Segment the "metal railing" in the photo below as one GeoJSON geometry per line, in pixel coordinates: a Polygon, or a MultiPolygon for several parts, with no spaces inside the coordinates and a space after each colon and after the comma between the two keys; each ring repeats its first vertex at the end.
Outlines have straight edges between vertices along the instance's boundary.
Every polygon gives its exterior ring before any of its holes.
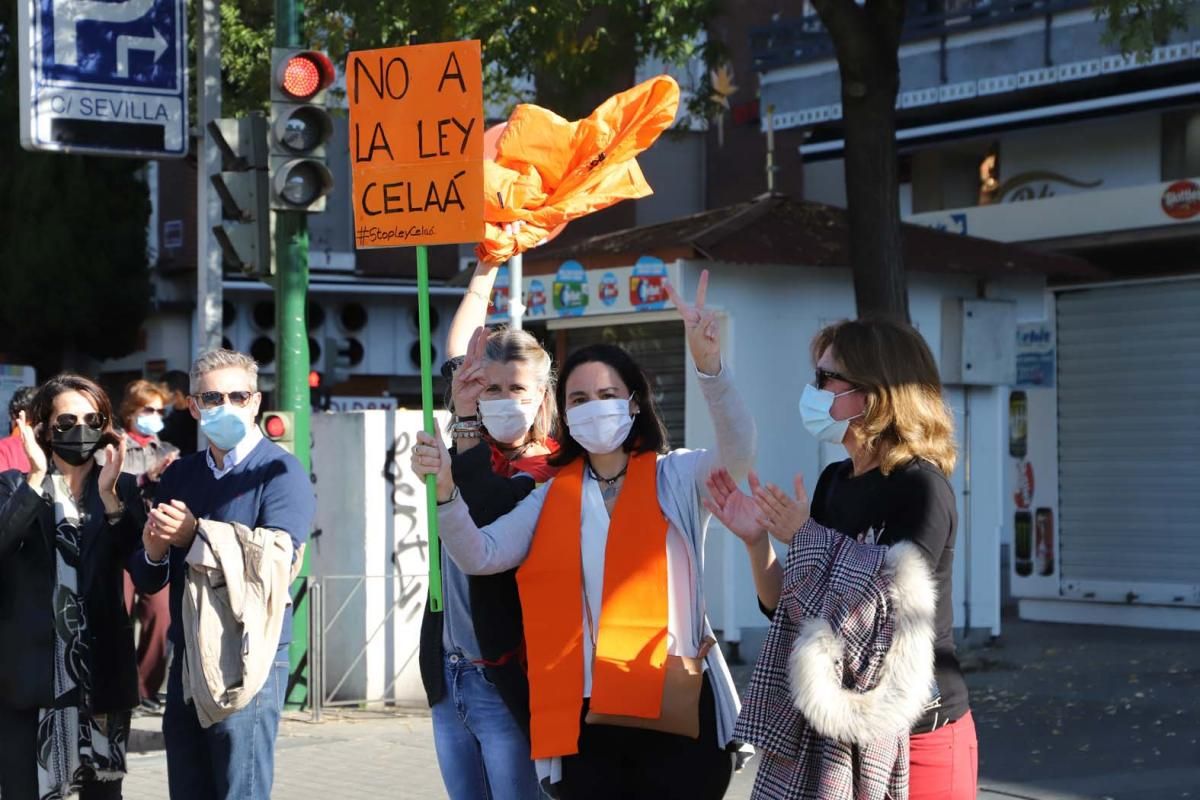
{"type": "MultiPolygon", "coordinates": [[[[1092,6],[1092,0],[924,0],[914,0],[909,5],[901,36],[902,42],[946,36],[1031,18],[1044,17],[1063,12],[1092,6]]],[[[758,73],[789,65],[833,58],[834,50],[832,41],[818,16],[813,15],[799,19],[781,21],[753,29],[750,34],[754,68],[758,73]]]]}
{"type": "MultiPolygon", "coordinates": [[[[382,654],[386,666],[390,667],[391,674],[387,675],[381,691],[370,693],[363,691],[351,694],[344,690],[355,671],[368,667],[364,661],[380,636],[387,638],[396,620],[397,611],[420,601],[424,594],[423,573],[419,576],[394,574],[390,575],[330,575],[308,578],[310,646],[310,714],[314,722],[321,722],[323,710],[334,708],[359,708],[367,706],[399,706],[394,693],[398,681],[409,662],[396,663],[394,650],[382,654]],[[366,588],[369,581],[387,581],[393,591],[382,617],[364,632],[363,640],[348,660],[343,656],[336,675],[329,675],[329,635],[340,622],[348,623],[347,613],[352,607],[367,610],[366,588]],[[341,598],[331,598],[331,586],[341,582],[348,584],[349,588],[336,592],[341,598]],[[326,605],[340,600],[340,604],[327,619],[326,605]]],[[[412,652],[416,654],[419,644],[414,637],[412,652]]]]}

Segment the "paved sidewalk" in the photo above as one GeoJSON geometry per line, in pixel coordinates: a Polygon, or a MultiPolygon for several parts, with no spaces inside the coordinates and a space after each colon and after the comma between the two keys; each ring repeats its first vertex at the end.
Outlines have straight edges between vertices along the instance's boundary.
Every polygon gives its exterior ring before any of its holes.
{"type": "MultiPolygon", "coordinates": [[[[1200,634],[1028,623],[1007,619],[999,641],[963,650],[981,748],[981,799],[995,800],[1200,800],[1200,634]]],[[[329,715],[317,726],[293,714],[283,724],[277,752],[275,800],[343,799],[384,797],[405,800],[444,799],[428,716],[354,712],[329,715]]],[[[131,755],[126,800],[159,800],[166,797],[166,760],[161,751],[131,755]]],[[[753,765],[735,778],[728,799],[747,800],[753,780],[753,765]]],[[[154,748],[156,717],[138,719],[139,741],[154,748]]],[[[758,636],[741,643],[744,654],[757,652],[758,636]]],[[[733,669],[743,687],[751,669],[749,664],[733,669]]]]}

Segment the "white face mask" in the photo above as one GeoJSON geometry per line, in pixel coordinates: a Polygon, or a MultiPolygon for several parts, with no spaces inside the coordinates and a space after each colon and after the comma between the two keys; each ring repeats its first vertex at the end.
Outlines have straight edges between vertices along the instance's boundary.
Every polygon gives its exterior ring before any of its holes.
{"type": "Polygon", "coordinates": [[[818,389],[811,384],[805,386],[799,405],[799,409],[804,426],[817,440],[834,444],[841,444],[847,432],[850,421],[862,415],[860,414],[841,420],[834,419],[830,412],[833,403],[839,397],[859,391],[859,388],[836,394],[827,390],[818,389]]]}
{"type": "Polygon", "coordinates": [[[590,401],[568,409],[566,416],[568,428],[572,437],[590,454],[599,455],[613,452],[621,447],[631,431],[635,417],[631,410],[633,398],[625,399],[610,399],[590,401]]]}
{"type": "Polygon", "coordinates": [[[491,400],[481,400],[477,403],[483,424],[493,439],[503,444],[510,444],[518,441],[529,431],[540,409],[540,404],[531,400],[523,402],[514,398],[491,400]]]}

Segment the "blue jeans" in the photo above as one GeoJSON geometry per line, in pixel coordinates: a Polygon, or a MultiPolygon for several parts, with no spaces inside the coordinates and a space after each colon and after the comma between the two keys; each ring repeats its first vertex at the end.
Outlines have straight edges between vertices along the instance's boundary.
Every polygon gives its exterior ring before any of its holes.
{"type": "Polygon", "coordinates": [[[182,648],[178,648],[169,673],[163,728],[167,757],[170,800],[269,800],[273,781],[274,747],[286,691],[288,675],[288,647],[284,645],[279,648],[265,684],[249,705],[207,729],[200,727],[194,705],[184,703],[182,692],[182,648]]]}
{"type": "Polygon", "coordinates": [[[432,708],[433,732],[438,761],[449,800],[535,800],[542,797],[530,753],[529,741],[513,719],[495,687],[488,681],[482,668],[455,654],[447,654],[445,661],[445,695],[432,708]]]}

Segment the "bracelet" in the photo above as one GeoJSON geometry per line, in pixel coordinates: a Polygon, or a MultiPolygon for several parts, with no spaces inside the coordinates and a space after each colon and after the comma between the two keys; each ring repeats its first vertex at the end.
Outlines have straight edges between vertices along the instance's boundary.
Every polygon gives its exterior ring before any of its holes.
{"type": "Polygon", "coordinates": [[[455,416],[454,419],[455,423],[462,422],[471,422],[478,423],[480,418],[476,415],[467,415],[465,416],[455,416]]]}
{"type": "Polygon", "coordinates": [[[445,502],[439,501],[437,503],[438,506],[443,506],[449,504],[453,502],[458,498],[460,493],[457,485],[453,487],[451,495],[445,502]]]}
{"type": "Polygon", "coordinates": [[[117,509],[111,512],[105,512],[105,516],[106,522],[110,525],[115,525],[120,522],[124,515],[126,508],[124,502],[119,502],[117,509]]]}
{"type": "Polygon", "coordinates": [[[473,288],[468,288],[466,294],[474,295],[475,296],[484,302],[490,304],[491,300],[488,296],[477,290],[473,288]]]}
{"type": "Polygon", "coordinates": [[[478,429],[473,430],[469,429],[456,429],[458,428],[452,430],[452,435],[454,438],[469,439],[477,439],[482,438],[482,431],[478,429]]]}

